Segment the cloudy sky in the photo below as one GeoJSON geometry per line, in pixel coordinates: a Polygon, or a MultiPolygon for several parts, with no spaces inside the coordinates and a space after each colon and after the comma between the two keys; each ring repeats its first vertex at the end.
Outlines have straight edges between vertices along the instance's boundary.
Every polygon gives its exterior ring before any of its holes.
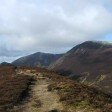
{"type": "Polygon", "coordinates": [[[70,49],[77,44],[87,40],[99,40],[112,41],[112,0],[0,0],[0,62],[4,61],[8,61],[10,62],[17,58],[37,51],[55,53],[60,53],[65,52],[70,49]]]}

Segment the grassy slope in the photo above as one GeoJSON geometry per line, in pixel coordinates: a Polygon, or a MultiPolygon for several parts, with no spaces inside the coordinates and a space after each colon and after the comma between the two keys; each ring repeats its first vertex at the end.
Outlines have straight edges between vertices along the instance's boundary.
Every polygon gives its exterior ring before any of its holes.
{"type": "Polygon", "coordinates": [[[112,97],[106,94],[102,93],[102,92],[90,87],[86,86],[87,85],[78,84],[78,83],[74,81],[69,79],[69,78],[57,75],[58,74],[51,73],[47,73],[47,75],[46,76],[50,78],[53,82],[54,83],[49,86],[49,91],[53,91],[56,90],[60,96],[60,101],[61,101],[67,105],[68,106],[72,106],[72,107],[77,109],[80,108],[78,109],[82,109],[84,110],[85,108],[85,112],[92,112],[90,111],[94,110],[94,112],[112,112],[112,97]]]}
{"type": "MultiPolygon", "coordinates": [[[[67,107],[73,107],[73,109],[79,109],[86,110],[83,112],[112,112],[112,97],[103,93],[100,91],[98,91],[95,89],[73,81],[66,77],[60,76],[54,73],[55,72],[46,71],[41,69],[37,69],[37,72],[43,72],[44,76],[49,78],[50,80],[51,78],[52,83],[48,88],[49,91],[57,91],[60,97],[60,101],[64,103],[67,107]]],[[[0,76],[1,74],[0,81],[0,112],[7,112],[8,108],[12,108],[12,107],[20,102],[26,95],[25,93],[28,88],[32,78],[31,76],[21,75],[15,75],[16,73],[14,68],[0,68],[0,76]]]]}
{"type": "Polygon", "coordinates": [[[24,98],[28,89],[30,82],[32,79],[32,77],[23,75],[18,75],[14,74],[16,73],[14,68],[12,67],[1,67],[0,70],[0,112],[6,112],[11,108],[22,100],[22,98],[24,98]]]}

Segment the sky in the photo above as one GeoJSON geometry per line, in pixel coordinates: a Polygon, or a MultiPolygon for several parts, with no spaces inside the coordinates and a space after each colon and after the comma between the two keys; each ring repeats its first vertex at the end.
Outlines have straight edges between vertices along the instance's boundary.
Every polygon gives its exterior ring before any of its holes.
{"type": "Polygon", "coordinates": [[[22,56],[30,54],[36,52],[63,53],[67,51],[76,45],[85,41],[89,40],[112,41],[112,0],[0,0],[0,62],[6,61],[10,62],[22,56]]]}

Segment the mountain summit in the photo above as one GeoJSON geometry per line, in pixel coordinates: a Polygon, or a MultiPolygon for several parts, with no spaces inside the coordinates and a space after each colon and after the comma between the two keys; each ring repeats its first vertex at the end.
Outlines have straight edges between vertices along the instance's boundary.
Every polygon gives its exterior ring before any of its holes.
{"type": "Polygon", "coordinates": [[[49,66],[50,69],[70,71],[75,74],[77,75],[81,75],[84,72],[90,71],[94,71],[95,72],[97,67],[97,69],[100,69],[104,66],[102,65],[108,64],[110,65],[112,58],[111,59],[112,53],[112,44],[108,43],[92,41],[87,41],[83,43],[76,46],[69,51],[58,60],[56,62],[49,66]],[[94,68],[95,70],[93,70],[94,68]],[[93,67],[90,67],[91,66],[93,67]]]}

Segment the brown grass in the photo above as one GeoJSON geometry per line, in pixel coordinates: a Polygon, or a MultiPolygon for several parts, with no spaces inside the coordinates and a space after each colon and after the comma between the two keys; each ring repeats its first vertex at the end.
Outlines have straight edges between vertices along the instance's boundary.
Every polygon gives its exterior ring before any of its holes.
{"type": "Polygon", "coordinates": [[[60,97],[60,101],[61,101],[67,104],[68,105],[75,106],[73,107],[78,107],[83,105],[84,108],[84,106],[88,107],[86,106],[91,106],[92,108],[100,110],[100,112],[111,112],[112,110],[112,97],[98,90],[97,90],[94,88],[86,86],[87,85],[80,84],[74,81],[69,79],[69,78],[62,76],[60,76],[56,74],[50,73],[52,74],[49,74],[45,75],[54,81],[54,83],[50,85],[49,84],[48,90],[50,91],[57,90],[58,93],[60,97]]]}
{"type": "Polygon", "coordinates": [[[0,66],[0,77],[4,77],[8,75],[11,76],[9,75],[14,75],[15,73],[15,67],[11,66],[0,66]]]}
{"type": "Polygon", "coordinates": [[[26,97],[26,93],[28,90],[28,88],[32,79],[32,77],[23,75],[16,75],[15,73],[15,69],[12,67],[2,67],[4,68],[0,68],[0,76],[1,74],[0,81],[0,112],[6,112],[15,105],[21,101],[22,101],[22,99],[26,97]]]}
{"type": "MultiPolygon", "coordinates": [[[[81,84],[78,83],[66,77],[58,75],[52,71],[48,71],[44,69],[38,69],[40,68],[36,69],[36,72],[40,72],[47,77],[53,81],[53,82],[48,88],[49,91],[53,91],[56,90],[60,97],[60,101],[67,105],[69,105],[75,107],[85,107],[89,106],[93,108],[99,110],[96,112],[112,112],[112,97],[108,95],[103,93],[104,92],[99,91],[94,88],[81,84]]],[[[0,73],[1,77],[0,78],[0,112],[6,112],[15,105],[17,105],[22,99],[26,97],[27,94],[26,94],[32,81],[33,80],[31,76],[23,75],[16,75],[15,68],[11,67],[2,67],[4,68],[0,68],[0,73]]],[[[40,105],[41,105],[41,103],[37,104],[40,105]]],[[[37,106],[36,104],[35,106],[37,106]]]]}

